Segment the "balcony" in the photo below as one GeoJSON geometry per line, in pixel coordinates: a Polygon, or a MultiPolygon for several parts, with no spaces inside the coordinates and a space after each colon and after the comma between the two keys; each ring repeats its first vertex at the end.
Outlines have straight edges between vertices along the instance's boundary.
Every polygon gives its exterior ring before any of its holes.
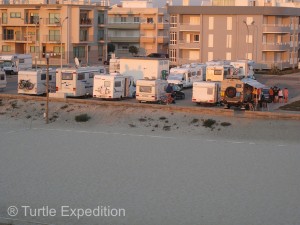
{"type": "Polygon", "coordinates": [[[80,43],[85,43],[94,42],[94,36],[92,35],[84,35],[80,36],[73,36],[71,37],[71,41],[73,44],[80,43]]]}
{"type": "Polygon", "coordinates": [[[158,23],[157,25],[157,29],[161,30],[164,29],[169,29],[169,24],[167,23],[158,23]]]}
{"type": "Polygon", "coordinates": [[[286,69],[291,67],[290,63],[288,62],[290,61],[262,61],[260,62],[260,66],[261,68],[259,69],[270,69],[274,66],[275,66],[279,69],[281,70],[286,69]]]}
{"type": "Polygon", "coordinates": [[[200,31],[201,29],[201,25],[199,24],[192,24],[184,23],[180,23],[178,27],[180,31],[200,31]]]}
{"type": "Polygon", "coordinates": [[[140,24],[138,21],[137,23],[131,22],[115,22],[111,23],[112,22],[108,23],[107,28],[110,29],[140,29],[140,24]]]}
{"type": "Polygon", "coordinates": [[[267,42],[269,43],[262,43],[262,51],[288,51],[290,47],[290,43],[271,43],[267,42]]]}
{"type": "Polygon", "coordinates": [[[199,63],[200,61],[200,59],[196,59],[182,58],[178,58],[178,63],[179,65],[186,64],[195,63],[199,63]]]}
{"type": "Polygon", "coordinates": [[[140,38],[140,42],[145,43],[155,43],[155,37],[153,36],[141,36],[140,38]]]}
{"type": "Polygon", "coordinates": [[[2,35],[2,41],[5,42],[10,42],[27,43],[32,43],[32,42],[34,38],[30,34],[27,38],[26,34],[16,35],[12,34],[10,35],[2,35]]]}
{"type": "Polygon", "coordinates": [[[60,23],[61,19],[57,18],[59,19],[55,18],[46,18],[42,20],[44,21],[43,22],[48,26],[56,26],[60,27],[60,23]]]}
{"type": "Polygon", "coordinates": [[[42,39],[44,41],[42,42],[55,43],[60,43],[61,41],[60,35],[44,35],[42,39]]]}
{"type": "Polygon", "coordinates": [[[169,37],[167,36],[158,36],[157,39],[157,43],[161,44],[165,43],[168,43],[169,41],[169,37]]]}
{"type": "Polygon", "coordinates": [[[140,25],[140,29],[143,30],[154,30],[156,26],[154,23],[141,23],[140,25]]]}
{"type": "Polygon", "coordinates": [[[115,36],[113,37],[108,37],[108,41],[111,42],[124,42],[135,43],[139,43],[140,41],[140,36],[115,36]]]}
{"type": "Polygon", "coordinates": [[[179,40],[179,46],[178,44],[179,49],[200,49],[201,45],[200,47],[200,42],[186,42],[186,40],[179,40]]]}
{"type": "Polygon", "coordinates": [[[85,18],[80,18],[80,26],[92,26],[93,22],[93,20],[89,18],[87,18],[83,17],[85,18]]]}
{"type": "Polygon", "coordinates": [[[263,24],[263,33],[290,33],[290,31],[291,29],[289,24],[284,25],[272,24],[263,24]]]}

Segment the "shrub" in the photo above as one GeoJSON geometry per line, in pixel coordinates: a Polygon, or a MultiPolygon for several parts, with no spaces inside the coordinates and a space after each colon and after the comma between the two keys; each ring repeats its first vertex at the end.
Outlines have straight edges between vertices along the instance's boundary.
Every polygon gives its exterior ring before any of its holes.
{"type": "Polygon", "coordinates": [[[212,126],[217,122],[215,120],[211,119],[207,119],[203,121],[203,126],[205,127],[212,128],[212,126]]]}
{"type": "Polygon", "coordinates": [[[92,118],[86,114],[81,114],[76,116],[75,117],[75,121],[78,122],[86,122],[92,118]]]}
{"type": "Polygon", "coordinates": [[[223,122],[219,125],[226,127],[226,126],[230,126],[232,124],[228,122],[223,122]]]}

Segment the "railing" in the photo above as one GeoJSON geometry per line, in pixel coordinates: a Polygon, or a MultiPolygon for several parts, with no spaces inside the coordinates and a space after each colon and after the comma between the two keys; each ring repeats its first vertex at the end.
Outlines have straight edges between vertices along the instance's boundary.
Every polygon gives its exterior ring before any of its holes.
{"type": "Polygon", "coordinates": [[[178,58],[178,61],[179,65],[193,63],[199,63],[200,61],[200,59],[196,59],[182,58],[178,58]]]}
{"type": "Polygon", "coordinates": [[[263,50],[268,51],[281,51],[288,50],[290,46],[290,43],[288,42],[278,42],[280,43],[274,42],[276,43],[272,42],[264,42],[262,43],[263,49],[263,50]]]}
{"type": "Polygon", "coordinates": [[[279,69],[282,70],[290,67],[290,65],[289,61],[285,60],[286,61],[262,61],[259,63],[261,67],[260,69],[270,69],[274,66],[275,66],[279,69]]]}
{"type": "Polygon", "coordinates": [[[92,25],[93,21],[93,20],[89,18],[83,17],[84,18],[80,18],[80,25],[92,25]]]}
{"type": "Polygon", "coordinates": [[[61,41],[61,39],[60,35],[44,35],[42,40],[48,42],[56,42],[56,43],[61,41]]]}

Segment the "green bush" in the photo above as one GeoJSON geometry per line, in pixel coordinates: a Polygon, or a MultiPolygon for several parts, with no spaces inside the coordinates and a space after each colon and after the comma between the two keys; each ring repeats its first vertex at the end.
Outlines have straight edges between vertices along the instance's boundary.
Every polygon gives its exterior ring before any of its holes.
{"type": "Polygon", "coordinates": [[[76,116],[75,117],[75,121],[78,122],[86,122],[92,118],[86,114],[81,114],[76,116]]]}
{"type": "Polygon", "coordinates": [[[217,122],[215,120],[211,119],[207,119],[203,121],[203,126],[208,128],[212,128],[212,126],[217,122]]]}

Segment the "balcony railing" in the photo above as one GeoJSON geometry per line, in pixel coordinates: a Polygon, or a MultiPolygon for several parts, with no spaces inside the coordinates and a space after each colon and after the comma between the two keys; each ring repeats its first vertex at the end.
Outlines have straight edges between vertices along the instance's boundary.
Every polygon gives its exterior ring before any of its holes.
{"type": "Polygon", "coordinates": [[[179,26],[179,30],[192,31],[199,31],[201,29],[201,25],[199,24],[194,24],[184,23],[180,23],[179,26]]]}
{"type": "Polygon", "coordinates": [[[147,29],[151,29],[149,30],[155,29],[156,25],[155,23],[150,23],[144,22],[146,23],[141,23],[140,26],[140,28],[146,30],[147,29]]]}
{"type": "Polygon", "coordinates": [[[113,29],[139,29],[140,27],[140,23],[138,22],[109,22],[107,26],[108,28],[113,29]]]}
{"type": "Polygon", "coordinates": [[[42,40],[46,42],[60,43],[61,41],[60,35],[44,35],[42,40]]]}
{"type": "Polygon", "coordinates": [[[43,19],[44,23],[49,26],[60,26],[61,22],[61,19],[59,18],[47,18],[43,19]]]}
{"type": "Polygon", "coordinates": [[[290,33],[291,27],[290,29],[290,24],[263,24],[263,33],[290,33]]]}
{"type": "Polygon", "coordinates": [[[262,61],[259,63],[261,68],[258,69],[270,69],[274,66],[275,66],[279,69],[282,70],[288,68],[292,67],[291,66],[289,62],[290,61],[284,60],[286,61],[262,61]]]}
{"type": "Polygon", "coordinates": [[[281,43],[275,43],[266,42],[262,43],[262,50],[265,51],[286,51],[290,48],[290,44],[289,42],[281,43]]]}
{"type": "Polygon", "coordinates": [[[179,65],[193,63],[199,63],[200,61],[200,59],[196,59],[182,58],[178,58],[178,61],[179,65]]]}
{"type": "Polygon", "coordinates": [[[115,42],[139,42],[140,40],[140,36],[110,36],[109,38],[108,36],[108,41],[115,42]]]}
{"type": "Polygon", "coordinates": [[[83,17],[85,18],[80,18],[80,25],[92,26],[91,25],[93,24],[93,20],[89,18],[87,18],[83,17]]]}
{"type": "Polygon", "coordinates": [[[141,36],[140,39],[141,42],[146,43],[155,43],[155,37],[153,36],[141,36]]]}
{"type": "Polygon", "coordinates": [[[169,41],[169,37],[167,36],[158,36],[157,38],[157,42],[161,44],[164,43],[168,43],[169,41]]]}
{"type": "Polygon", "coordinates": [[[182,49],[194,49],[192,48],[198,49],[200,48],[200,44],[199,40],[198,42],[188,42],[185,40],[179,40],[179,48],[182,49]]]}

